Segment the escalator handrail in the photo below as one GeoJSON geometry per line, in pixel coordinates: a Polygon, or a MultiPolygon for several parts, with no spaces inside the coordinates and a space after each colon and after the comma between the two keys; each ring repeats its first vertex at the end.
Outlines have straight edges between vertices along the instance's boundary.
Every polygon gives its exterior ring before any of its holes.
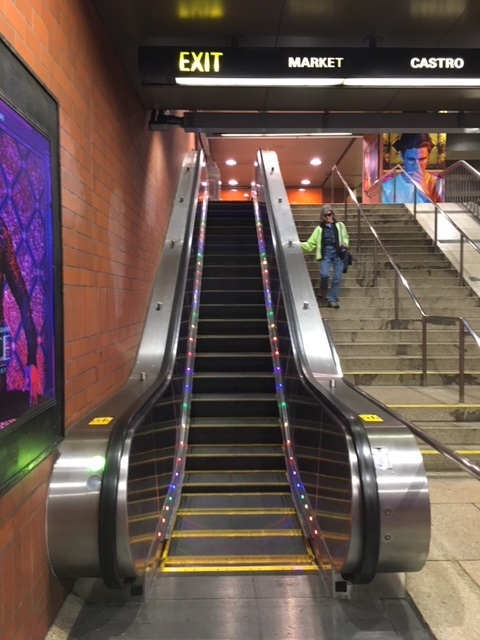
{"type": "Polygon", "coordinates": [[[257,159],[273,238],[276,257],[281,281],[289,327],[294,345],[295,358],[298,371],[302,379],[314,396],[323,401],[347,429],[352,438],[357,456],[362,494],[362,547],[363,551],[360,565],[354,573],[345,577],[352,582],[369,582],[376,573],[380,548],[380,510],[374,462],[368,438],[363,424],[355,413],[333,396],[329,397],[323,389],[319,387],[312,370],[299,327],[299,323],[295,321],[293,294],[285,259],[283,248],[286,239],[281,238],[276,221],[275,210],[269,188],[267,173],[263,152],[259,149],[257,159]]]}
{"type": "MultiPolygon", "coordinates": [[[[118,417],[109,439],[105,457],[105,466],[99,499],[98,536],[99,561],[102,579],[109,588],[120,588],[129,583],[134,581],[136,576],[124,577],[119,570],[117,551],[117,496],[122,457],[125,443],[129,435],[134,433],[142,419],[163,394],[171,378],[175,361],[176,349],[187,275],[198,196],[199,180],[203,154],[198,152],[194,166],[193,190],[188,196],[190,200],[181,254],[178,264],[174,297],[172,302],[163,358],[155,382],[118,417]]],[[[133,370],[138,368],[137,362],[133,370]]]]}

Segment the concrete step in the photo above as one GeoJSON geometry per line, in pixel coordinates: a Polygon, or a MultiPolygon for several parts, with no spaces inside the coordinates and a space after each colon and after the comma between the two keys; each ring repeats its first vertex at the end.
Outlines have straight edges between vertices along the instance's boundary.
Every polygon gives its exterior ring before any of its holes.
{"type": "MultiPolygon", "coordinates": [[[[418,297],[425,312],[434,315],[451,316],[476,317],[480,317],[480,300],[471,296],[461,297],[457,298],[452,296],[439,297],[438,292],[437,295],[433,295],[418,297]]],[[[342,305],[342,309],[349,310],[358,309],[362,316],[362,309],[366,304],[370,307],[374,306],[377,310],[386,309],[394,310],[395,305],[394,296],[393,292],[388,293],[383,297],[361,295],[359,296],[349,295],[349,292],[340,289],[340,298],[342,305]]],[[[418,317],[418,313],[417,308],[409,297],[407,298],[403,297],[398,300],[399,309],[408,313],[411,311],[411,317],[418,317]]]]}
{"type": "MultiPolygon", "coordinates": [[[[335,335],[335,345],[338,353],[341,360],[352,357],[369,356],[373,358],[380,356],[388,357],[407,356],[420,356],[422,349],[422,344],[420,341],[416,342],[383,342],[379,341],[365,342],[349,342],[341,343],[335,335]]],[[[428,342],[428,358],[438,358],[442,356],[456,357],[458,360],[459,352],[458,345],[454,342],[428,342]]],[[[480,350],[476,344],[472,341],[465,344],[465,355],[471,358],[478,358],[480,364],[480,350]]]]}
{"type": "MultiPolygon", "coordinates": [[[[342,313],[342,308],[336,309],[332,309],[325,307],[320,307],[322,318],[328,322],[335,338],[335,331],[345,331],[349,330],[353,333],[357,333],[364,330],[380,330],[393,331],[397,330],[394,322],[393,313],[380,313],[374,309],[368,314],[362,310],[361,316],[359,310],[355,315],[342,313]]],[[[420,318],[404,318],[400,317],[398,323],[398,330],[416,330],[421,327],[420,318]]],[[[480,331],[480,318],[475,318],[468,321],[477,333],[480,331]]],[[[435,324],[428,327],[428,333],[439,330],[435,324]]],[[[451,325],[445,327],[445,331],[451,332],[451,325]]],[[[342,300],[340,300],[340,305],[342,304],[342,300]]]]}
{"type": "MultiPolygon", "coordinates": [[[[367,371],[359,372],[349,371],[342,365],[343,373],[345,378],[357,386],[365,386],[367,389],[369,385],[381,387],[384,386],[421,387],[422,383],[422,377],[420,372],[416,371],[367,371]]],[[[427,386],[453,386],[457,389],[459,381],[457,372],[443,372],[427,371],[427,386]]],[[[465,376],[464,381],[466,386],[471,385],[478,386],[480,383],[480,371],[465,371],[465,376]]]]}
{"type": "MultiPolygon", "coordinates": [[[[447,472],[459,471],[459,466],[448,458],[443,455],[436,450],[422,442],[419,447],[423,460],[426,472],[438,471],[447,472]]],[[[477,465],[480,465],[480,447],[469,445],[457,445],[453,444],[448,446],[462,457],[477,465]]]]}
{"type": "MultiPolygon", "coordinates": [[[[439,423],[432,426],[428,423],[418,421],[413,424],[432,437],[449,446],[471,446],[480,449],[480,423],[439,423]]],[[[417,439],[419,444],[423,442],[421,439],[417,439]]]]}
{"type": "MultiPolygon", "coordinates": [[[[349,314],[349,319],[352,323],[352,330],[360,328],[356,323],[362,319],[370,318],[374,318],[393,321],[394,315],[393,305],[388,305],[386,300],[384,307],[378,308],[374,305],[365,304],[360,307],[354,303],[349,304],[347,299],[342,298],[340,290],[340,309],[331,309],[326,306],[320,305],[320,309],[322,316],[335,321],[335,325],[342,315],[349,314]]],[[[480,320],[480,307],[476,306],[468,308],[468,312],[463,312],[461,307],[437,309],[426,307],[427,314],[433,309],[432,315],[447,315],[456,317],[462,315],[475,328],[480,320]]],[[[400,307],[399,319],[404,321],[413,320],[420,320],[420,312],[414,312],[415,308],[412,304],[408,306],[401,304],[400,307]]],[[[393,324],[388,325],[393,328],[393,324]]]]}
{"type": "MultiPolygon", "coordinates": [[[[457,402],[449,404],[443,403],[424,403],[412,404],[398,402],[400,403],[392,403],[388,405],[395,413],[399,414],[407,420],[417,425],[421,428],[432,429],[449,426],[454,429],[460,429],[467,426],[473,426],[475,429],[480,430],[480,404],[476,403],[459,403],[457,402]]],[[[459,442],[463,442],[463,439],[457,436],[459,442]]],[[[480,436],[480,431],[477,431],[477,435],[480,436]]],[[[428,393],[428,388],[424,390],[428,393]]]]}
{"type": "MultiPolygon", "coordinates": [[[[382,345],[389,344],[415,344],[420,345],[422,338],[422,331],[419,329],[408,329],[404,330],[384,329],[375,330],[365,329],[359,331],[341,330],[334,326],[335,342],[337,346],[341,344],[351,344],[374,343],[382,345]]],[[[429,343],[450,345],[458,339],[458,328],[441,327],[439,328],[429,328],[428,333],[428,339],[429,343]]]]}
{"type": "MultiPolygon", "coordinates": [[[[356,355],[342,356],[340,353],[341,367],[346,372],[367,372],[369,373],[377,371],[404,371],[421,372],[422,368],[422,360],[420,354],[412,355],[400,355],[396,356],[382,355],[369,356],[361,355],[356,355]]],[[[458,370],[458,355],[451,356],[445,355],[428,358],[427,367],[429,371],[436,372],[447,372],[456,373],[458,370]]],[[[477,356],[473,357],[468,354],[465,355],[465,371],[476,372],[480,374],[480,350],[477,356]]]]}

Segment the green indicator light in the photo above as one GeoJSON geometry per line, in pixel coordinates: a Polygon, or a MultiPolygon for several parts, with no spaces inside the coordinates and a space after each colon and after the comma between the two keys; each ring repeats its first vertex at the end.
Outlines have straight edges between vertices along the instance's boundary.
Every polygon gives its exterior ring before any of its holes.
{"type": "Polygon", "coordinates": [[[101,456],[95,456],[90,459],[89,464],[87,467],[88,470],[93,472],[97,472],[103,470],[105,466],[105,458],[101,456]]]}

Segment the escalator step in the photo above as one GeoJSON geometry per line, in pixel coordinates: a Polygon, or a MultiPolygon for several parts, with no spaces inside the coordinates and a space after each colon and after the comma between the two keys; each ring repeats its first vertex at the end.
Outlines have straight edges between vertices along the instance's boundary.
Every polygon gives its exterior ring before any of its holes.
{"type": "Polygon", "coordinates": [[[236,266],[240,268],[254,266],[259,269],[260,261],[258,247],[257,250],[250,253],[237,255],[232,253],[217,253],[205,254],[203,264],[204,267],[221,266],[226,266],[231,267],[236,266]]]}
{"type": "Polygon", "coordinates": [[[246,353],[210,353],[206,354],[200,353],[196,354],[194,366],[196,372],[243,372],[247,371],[256,372],[272,372],[272,358],[270,353],[259,354],[257,353],[252,354],[246,353]]]}
{"type": "Polygon", "coordinates": [[[216,531],[227,530],[241,534],[243,530],[250,531],[260,531],[271,530],[284,532],[289,531],[293,531],[298,532],[299,523],[295,512],[293,509],[291,513],[260,513],[256,514],[234,513],[211,514],[211,513],[178,514],[175,524],[175,531],[179,533],[186,532],[191,532],[216,531]]]}
{"type": "Polygon", "coordinates": [[[238,492],[285,492],[288,487],[285,471],[239,471],[210,471],[186,472],[183,486],[185,490],[190,493],[201,492],[203,493],[208,492],[229,493],[238,492]]]}
{"type": "Polygon", "coordinates": [[[240,318],[245,320],[250,319],[261,319],[266,322],[266,311],[264,303],[226,304],[214,303],[216,304],[206,304],[203,299],[200,309],[200,319],[233,319],[237,320],[240,318]]]}
{"type": "Polygon", "coordinates": [[[258,245],[255,238],[244,242],[231,242],[227,243],[219,239],[216,243],[211,242],[207,244],[208,233],[207,231],[206,239],[206,243],[208,250],[208,256],[217,255],[235,254],[236,256],[245,255],[250,255],[255,256],[258,262],[259,254],[258,245]]]}
{"type": "Polygon", "coordinates": [[[267,372],[263,373],[223,372],[219,373],[211,372],[196,372],[193,379],[192,390],[194,394],[199,393],[215,393],[219,394],[234,393],[247,393],[252,391],[252,389],[259,393],[267,393],[271,394],[275,393],[275,379],[271,373],[267,372]]]}
{"type": "Polygon", "coordinates": [[[186,465],[186,471],[224,471],[229,472],[237,470],[262,471],[285,471],[285,459],[281,447],[275,446],[236,445],[224,446],[195,445],[189,447],[186,465]]]}
{"type": "Polygon", "coordinates": [[[193,394],[191,399],[190,412],[191,417],[195,418],[222,417],[275,417],[278,413],[278,402],[275,394],[258,394],[247,393],[243,394],[193,394]]]}
{"type": "Polygon", "coordinates": [[[263,283],[260,268],[258,265],[257,272],[248,277],[243,272],[239,275],[238,271],[235,275],[222,272],[219,267],[219,274],[215,276],[206,276],[205,271],[202,276],[202,297],[204,291],[219,290],[242,290],[263,291],[263,283]]]}
{"type": "Polygon", "coordinates": [[[292,509],[292,499],[289,491],[284,493],[266,494],[258,492],[248,493],[249,492],[237,493],[203,493],[189,494],[186,490],[182,495],[180,503],[179,513],[190,512],[197,512],[200,510],[207,512],[229,512],[235,510],[242,512],[251,512],[258,511],[262,512],[270,510],[277,512],[290,512],[292,509]]]}
{"type": "MultiPolygon", "coordinates": [[[[265,301],[263,288],[258,288],[254,290],[216,289],[207,290],[202,287],[201,296],[201,301],[202,305],[199,312],[203,313],[203,305],[234,305],[243,306],[244,304],[251,305],[263,305],[264,316],[266,314],[264,301],[265,301]]],[[[244,317],[241,313],[239,317],[244,317]]]]}
{"type": "Polygon", "coordinates": [[[270,349],[270,341],[269,336],[264,334],[262,335],[247,335],[247,336],[231,334],[217,336],[213,335],[209,336],[197,335],[197,342],[196,353],[214,352],[218,353],[223,352],[255,352],[268,353],[270,349]]]}
{"type": "Polygon", "coordinates": [[[227,318],[229,319],[216,318],[206,319],[200,316],[198,326],[198,335],[204,336],[209,335],[219,336],[232,333],[238,335],[247,335],[262,334],[267,326],[267,321],[264,311],[263,317],[259,319],[253,318],[227,318]]]}
{"type": "Polygon", "coordinates": [[[219,264],[219,265],[204,263],[202,274],[202,282],[204,282],[210,278],[236,278],[240,276],[244,277],[247,279],[261,277],[261,270],[258,257],[254,264],[248,265],[243,264],[242,266],[238,265],[219,264]]]}
{"type": "Polygon", "coordinates": [[[198,444],[218,444],[219,442],[223,444],[282,444],[282,436],[281,431],[278,425],[278,418],[263,418],[263,423],[257,418],[252,419],[240,418],[239,419],[233,418],[225,419],[208,417],[210,418],[197,418],[192,420],[189,431],[189,444],[193,445],[198,444]],[[254,424],[249,424],[249,420],[253,420],[254,424]]]}
{"type": "Polygon", "coordinates": [[[305,544],[300,530],[296,530],[283,532],[274,530],[270,531],[265,530],[261,533],[254,531],[241,534],[235,531],[205,531],[201,537],[196,531],[188,535],[182,532],[173,532],[168,553],[173,562],[181,563],[181,558],[195,557],[214,558],[223,558],[223,561],[242,562],[247,558],[252,562],[268,563],[280,560],[284,561],[286,556],[302,557],[305,562],[307,555],[305,549],[305,544]]]}

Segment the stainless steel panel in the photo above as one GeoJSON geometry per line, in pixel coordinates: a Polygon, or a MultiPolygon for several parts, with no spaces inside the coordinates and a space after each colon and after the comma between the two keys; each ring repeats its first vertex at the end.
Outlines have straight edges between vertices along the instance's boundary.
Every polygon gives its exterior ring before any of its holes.
{"type": "MultiPolygon", "coordinates": [[[[48,552],[53,571],[58,575],[76,577],[83,576],[100,577],[98,530],[99,522],[99,501],[103,475],[102,461],[106,458],[109,439],[120,417],[150,391],[163,367],[169,330],[173,315],[173,303],[179,283],[178,275],[180,271],[185,242],[192,236],[188,227],[197,204],[202,154],[191,152],[185,156],[173,205],[172,212],[150,301],[144,330],[136,362],[128,382],[113,396],[89,413],[69,430],[58,451],[59,455],[52,472],[47,497],[47,538],[48,552]]],[[[121,570],[128,576],[135,576],[137,571],[131,555],[127,518],[126,489],[127,458],[123,458],[121,465],[122,472],[118,492],[117,531],[117,549],[121,570]]]]}

